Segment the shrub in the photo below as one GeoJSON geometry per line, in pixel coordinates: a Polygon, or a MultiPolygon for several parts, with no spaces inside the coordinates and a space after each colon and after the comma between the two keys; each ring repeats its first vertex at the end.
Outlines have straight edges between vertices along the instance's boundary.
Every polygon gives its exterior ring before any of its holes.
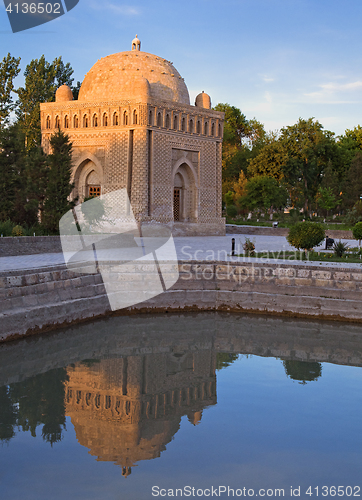
{"type": "Polygon", "coordinates": [[[0,234],[4,236],[4,237],[13,235],[12,234],[12,232],[14,225],[10,220],[5,220],[7,221],[0,221],[0,234]]]}
{"type": "Polygon", "coordinates": [[[359,246],[360,246],[362,238],[362,222],[357,222],[359,223],[356,223],[352,230],[353,235],[354,239],[358,240],[359,242],[359,246]]]}
{"type": "Polygon", "coordinates": [[[255,257],[255,245],[250,239],[246,237],[245,239],[245,243],[243,244],[244,254],[247,256],[255,257]]]}
{"type": "Polygon", "coordinates": [[[293,246],[298,249],[302,249],[306,251],[312,249],[312,248],[321,244],[325,237],[325,231],[322,224],[318,223],[310,222],[301,222],[292,226],[287,237],[287,241],[293,246]]]}
{"type": "Polygon", "coordinates": [[[351,210],[348,211],[345,217],[345,222],[348,224],[355,224],[362,220],[362,202],[360,199],[359,201],[355,203],[351,210]]]}
{"type": "Polygon", "coordinates": [[[343,243],[340,239],[339,242],[335,242],[333,247],[334,253],[334,255],[341,258],[348,249],[349,248],[347,243],[343,243]]]}
{"type": "Polygon", "coordinates": [[[226,209],[226,210],[228,217],[232,218],[236,217],[237,213],[237,209],[235,205],[228,205],[226,209]]]}
{"type": "Polygon", "coordinates": [[[22,236],[24,235],[24,231],[22,227],[23,226],[17,225],[12,229],[12,236],[19,237],[17,236],[22,236]]]}

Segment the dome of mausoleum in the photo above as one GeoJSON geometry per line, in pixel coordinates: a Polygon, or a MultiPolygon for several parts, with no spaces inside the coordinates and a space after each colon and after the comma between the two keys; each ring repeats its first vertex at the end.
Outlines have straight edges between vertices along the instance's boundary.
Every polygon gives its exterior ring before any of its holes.
{"type": "Polygon", "coordinates": [[[148,93],[148,97],[163,101],[171,101],[189,105],[190,101],[188,90],[184,81],[172,63],[163,58],[136,49],[134,50],[117,53],[98,60],[86,75],[82,84],[79,94],[79,100],[84,102],[115,101],[144,97],[144,93],[148,93]]]}
{"type": "Polygon", "coordinates": [[[72,91],[68,85],[64,84],[58,88],[56,92],[55,98],[56,102],[72,101],[73,100],[73,96],[72,91]]]}
{"type": "Polygon", "coordinates": [[[211,100],[210,96],[203,91],[203,92],[197,95],[195,102],[195,106],[204,108],[209,109],[211,109],[211,100]]]}

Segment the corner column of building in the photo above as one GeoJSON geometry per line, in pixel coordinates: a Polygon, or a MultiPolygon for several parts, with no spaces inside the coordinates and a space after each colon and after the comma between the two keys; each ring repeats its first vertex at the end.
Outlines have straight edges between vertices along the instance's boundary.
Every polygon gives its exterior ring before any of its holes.
{"type": "Polygon", "coordinates": [[[222,184],[221,180],[222,176],[222,141],[216,143],[216,211],[215,215],[218,219],[222,217],[222,184]]]}
{"type": "Polygon", "coordinates": [[[131,205],[134,214],[137,218],[147,217],[149,214],[149,163],[148,159],[149,151],[149,142],[148,130],[146,129],[135,129],[133,133],[133,144],[132,167],[131,205]]]}

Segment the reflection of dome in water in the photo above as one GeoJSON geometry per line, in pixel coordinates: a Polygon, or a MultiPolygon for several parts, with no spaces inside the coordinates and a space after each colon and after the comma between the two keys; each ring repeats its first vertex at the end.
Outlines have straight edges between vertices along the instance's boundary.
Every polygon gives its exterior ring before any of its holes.
{"type": "Polygon", "coordinates": [[[89,453],[100,461],[110,461],[122,467],[122,473],[125,477],[131,473],[131,467],[144,460],[150,460],[160,456],[179,429],[182,416],[186,414],[191,424],[196,425],[200,422],[203,409],[216,403],[216,376],[214,371],[215,357],[209,350],[196,353],[184,352],[175,357],[172,353],[160,353],[148,356],[146,361],[140,356],[133,356],[89,362],[79,363],[67,369],[68,380],[65,385],[66,395],[65,401],[66,415],[70,418],[75,430],[78,442],[89,449],[89,453]]]}
{"type": "Polygon", "coordinates": [[[178,72],[170,62],[160,57],[136,50],[117,53],[100,59],[90,70],[85,77],[79,93],[79,101],[87,102],[124,100],[137,97],[149,97],[160,100],[172,101],[190,105],[190,100],[186,85],[178,72]]]}

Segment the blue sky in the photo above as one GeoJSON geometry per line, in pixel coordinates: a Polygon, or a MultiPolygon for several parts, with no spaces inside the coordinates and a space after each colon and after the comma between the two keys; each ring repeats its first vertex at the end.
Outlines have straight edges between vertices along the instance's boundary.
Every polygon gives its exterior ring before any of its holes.
{"type": "MultiPolygon", "coordinates": [[[[14,56],[22,58],[22,70],[34,58],[39,58],[43,53],[49,62],[59,55],[73,66],[75,80],[82,80],[85,74],[99,58],[131,48],[131,42],[137,32],[142,44],[142,50],[156,54],[172,61],[185,80],[189,90],[192,105],[197,94],[203,90],[211,95],[213,106],[219,102],[227,102],[240,108],[247,118],[255,118],[262,122],[267,130],[274,130],[294,123],[300,118],[316,117],[328,129],[339,134],[362,123],[362,38],[361,34],[362,4],[360,0],[251,0],[199,0],[178,2],[162,0],[125,2],[113,0],[80,0],[79,4],[66,15],[39,27],[13,34],[3,5],[0,6],[0,59],[9,52],[14,56]]],[[[23,84],[20,75],[15,83],[23,84]]]]}

